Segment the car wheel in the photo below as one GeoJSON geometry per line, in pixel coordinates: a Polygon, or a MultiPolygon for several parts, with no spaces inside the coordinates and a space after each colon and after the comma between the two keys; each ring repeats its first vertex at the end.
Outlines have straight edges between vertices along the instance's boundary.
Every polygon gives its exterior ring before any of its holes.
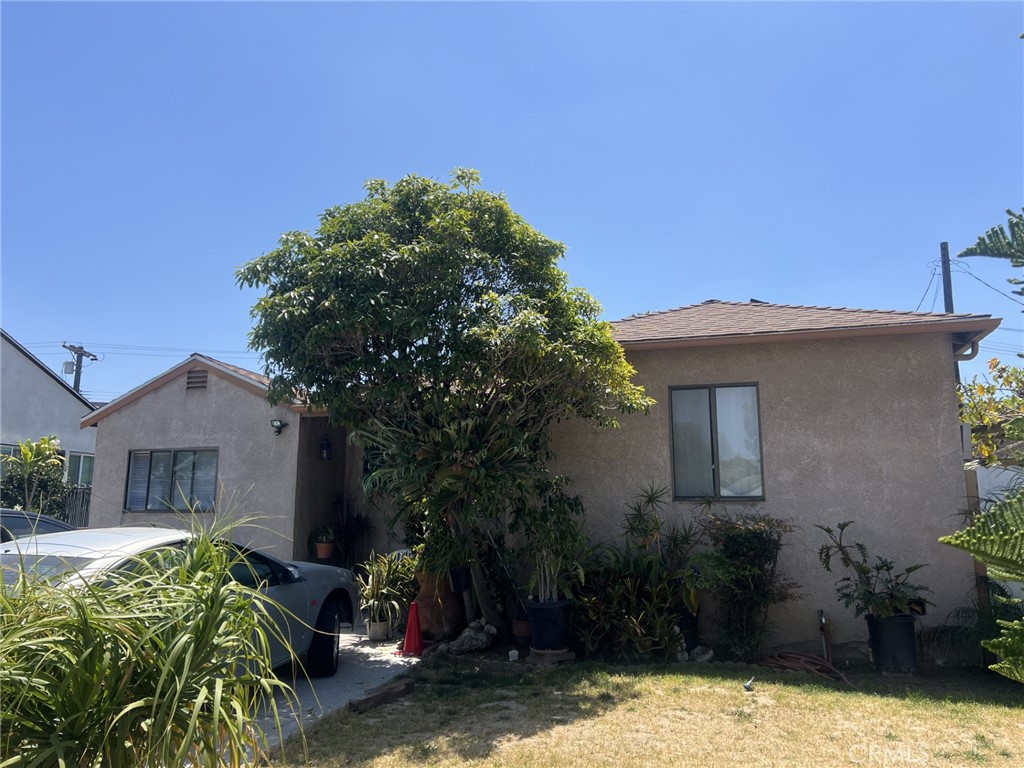
{"type": "Polygon", "coordinates": [[[308,671],[311,676],[318,677],[326,677],[333,676],[338,669],[339,655],[340,628],[342,619],[341,607],[336,599],[331,599],[323,607],[317,619],[316,631],[310,644],[307,656],[308,671]]]}

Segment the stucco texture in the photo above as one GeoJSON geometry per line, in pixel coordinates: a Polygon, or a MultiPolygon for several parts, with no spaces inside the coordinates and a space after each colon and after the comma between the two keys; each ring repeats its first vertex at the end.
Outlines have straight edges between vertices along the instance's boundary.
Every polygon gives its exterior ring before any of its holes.
{"type": "MultiPolygon", "coordinates": [[[[153,523],[181,527],[192,525],[191,515],[168,512],[123,512],[129,454],[134,450],[218,449],[216,517],[251,520],[235,532],[235,540],[287,559],[305,555],[308,526],[316,519],[308,487],[313,486],[330,498],[336,492],[330,480],[314,482],[311,473],[334,474],[340,492],[344,482],[344,437],[335,441],[335,460],[300,473],[299,464],[317,460],[315,450],[322,436],[321,431],[300,428],[301,415],[284,406],[271,407],[265,398],[211,373],[206,389],[186,390],[186,378],[183,374],[105,416],[97,426],[96,461],[92,496],[90,526],[95,527],[153,523]],[[278,417],[289,425],[277,436],[268,422],[278,417]],[[296,505],[301,499],[302,507],[297,530],[296,505]],[[303,494],[297,494],[297,482],[303,482],[303,494]]],[[[209,523],[213,516],[203,513],[201,520],[209,523]]]]}
{"type": "Polygon", "coordinates": [[[80,429],[79,422],[90,410],[78,398],[3,338],[0,348],[0,437],[4,443],[13,444],[26,440],[37,440],[44,436],[57,436],[63,450],[92,454],[95,448],[96,437],[94,428],[80,429]]]}
{"type": "MultiPolygon", "coordinates": [[[[771,610],[771,642],[781,644],[818,640],[817,609],[822,608],[833,621],[836,643],[867,640],[866,623],[836,601],[834,582],[842,573],[827,574],[818,563],[817,552],[825,537],[814,525],[854,520],[848,535],[867,544],[870,552],[896,560],[898,567],[918,562],[930,564],[916,575],[933,590],[925,624],[941,623],[950,609],[965,604],[974,579],[970,557],[937,542],[938,537],[957,528],[966,498],[950,340],[944,333],[812,341],[770,342],[671,350],[626,351],[637,372],[635,379],[658,402],[648,415],[620,416],[620,429],[600,431],[581,423],[564,424],[555,434],[556,471],[572,476],[587,508],[587,529],[593,540],[617,539],[627,502],[645,485],[672,487],[669,387],[756,382],[758,387],[764,476],[764,501],[719,503],[715,507],[733,514],[753,508],[789,521],[797,528],[785,541],[780,564],[786,575],[800,584],[801,598],[771,610]]],[[[700,512],[693,501],[673,501],[664,512],[669,519],[689,519],[700,512]]],[[[709,616],[702,617],[702,629],[712,630],[709,616]]]]}

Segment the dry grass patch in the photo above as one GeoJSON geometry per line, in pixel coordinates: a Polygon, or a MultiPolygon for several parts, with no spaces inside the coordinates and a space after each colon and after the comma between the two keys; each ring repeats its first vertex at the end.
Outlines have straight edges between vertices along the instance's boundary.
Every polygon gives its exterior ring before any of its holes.
{"type": "Polygon", "coordinates": [[[500,664],[485,666],[464,661],[457,664],[415,669],[417,692],[365,716],[341,713],[327,718],[307,733],[310,765],[319,767],[350,766],[410,768],[414,766],[513,766],[517,768],[628,766],[910,766],[1021,765],[1024,760],[1024,687],[989,673],[945,670],[892,681],[869,672],[851,676],[858,689],[838,688],[816,678],[756,670],[755,691],[746,693],[742,685],[751,671],[710,666],[646,666],[610,667],[587,664],[544,670],[500,664]]]}

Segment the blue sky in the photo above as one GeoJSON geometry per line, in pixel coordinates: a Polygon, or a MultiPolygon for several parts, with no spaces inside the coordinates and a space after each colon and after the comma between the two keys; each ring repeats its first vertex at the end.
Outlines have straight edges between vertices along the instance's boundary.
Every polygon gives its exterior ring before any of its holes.
{"type": "MultiPolygon", "coordinates": [[[[246,350],[253,293],[235,287],[234,269],[274,247],[282,231],[314,228],[321,210],[361,198],[366,178],[396,179],[410,172],[443,179],[454,166],[472,166],[534,226],[569,246],[563,268],[602,302],[609,319],[711,299],[942,311],[942,295],[932,277],[943,239],[955,253],[1024,202],[1024,7],[1019,3],[311,3],[1,3],[2,325],[55,369],[69,357],[59,343],[82,343],[102,358],[83,372],[85,394],[103,402],[136,386],[198,350],[255,369],[259,358],[246,350]]],[[[977,259],[953,264],[955,309],[1005,318],[981,354],[1009,356],[1022,347],[1022,308],[1004,280],[1016,273],[1003,261],[977,259]]]]}

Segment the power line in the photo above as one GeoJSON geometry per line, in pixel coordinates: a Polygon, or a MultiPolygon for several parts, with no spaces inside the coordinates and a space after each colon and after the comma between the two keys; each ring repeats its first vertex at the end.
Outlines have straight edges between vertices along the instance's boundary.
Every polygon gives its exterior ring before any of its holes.
{"type": "Polygon", "coordinates": [[[923,302],[927,296],[928,292],[932,287],[936,275],[936,271],[933,267],[931,274],[929,282],[917,306],[914,311],[917,312],[920,308],[922,306],[923,302]]]}
{"type": "MultiPolygon", "coordinates": [[[[998,294],[1020,305],[1024,307],[1024,303],[1010,294],[1004,292],[988,283],[974,274],[968,266],[962,262],[952,262],[955,266],[955,271],[967,275],[998,294]]],[[[931,262],[933,269],[936,262],[931,262]]]]}
{"type": "MultiPolygon", "coordinates": [[[[93,342],[84,342],[90,346],[124,350],[135,350],[147,352],[178,352],[190,353],[198,351],[195,347],[166,347],[143,345],[110,344],[93,342]]],[[[260,353],[249,350],[207,349],[200,351],[211,354],[229,354],[251,356],[260,353]]],[[[39,347],[60,346],[63,342],[50,341],[25,343],[25,347],[39,347]]]]}

